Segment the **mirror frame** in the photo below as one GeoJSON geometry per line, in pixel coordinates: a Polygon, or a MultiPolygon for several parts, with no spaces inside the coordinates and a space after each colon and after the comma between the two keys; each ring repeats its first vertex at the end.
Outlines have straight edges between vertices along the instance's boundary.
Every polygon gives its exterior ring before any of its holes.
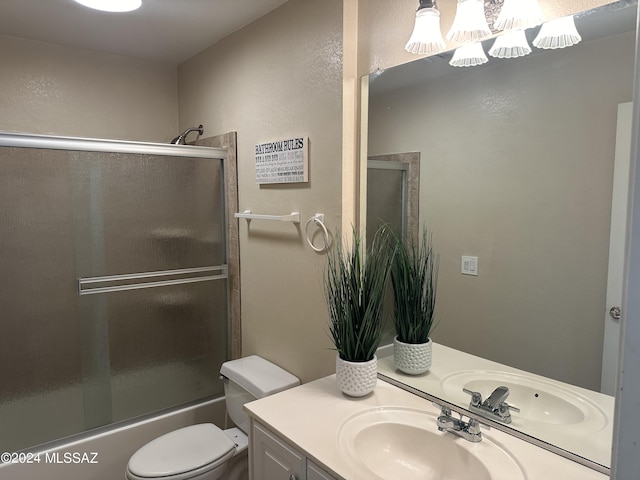
{"type": "Polygon", "coordinates": [[[640,151],[639,147],[640,133],[640,36],[637,31],[640,26],[640,7],[636,22],[636,50],[633,99],[630,188],[628,228],[627,248],[625,266],[625,279],[623,291],[623,311],[627,313],[622,317],[620,347],[620,366],[618,374],[618,386],[615,398],[612,462],[611,466],[611,479],[616,480],[635,479],[640,471],[640,416],[637,411],[637,405],[640,393],[640,296],[632,293],[640,291],[640,208],[632,208],[640,206],[640,151]]]}

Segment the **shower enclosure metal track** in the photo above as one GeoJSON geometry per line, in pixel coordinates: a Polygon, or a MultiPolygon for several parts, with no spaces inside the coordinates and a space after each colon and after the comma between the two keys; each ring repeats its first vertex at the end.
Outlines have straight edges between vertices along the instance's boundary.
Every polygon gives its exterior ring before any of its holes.
{"type": "Polygon", "coordinates": [[[147,288],[160,287],[225,279],[228,277],[227,265],[222,265],[218,266],[203,267],[140,273],[94,277],[78,278],[78,292],[80,296],[85,295],[124,291],[147,288]],[[202,276],[192,276],[185,278],[170,279],[144,282],[144,280],[149,280],[154,278],[165,277],[191,275],[202,273],[212,273],[215,272],[218,274],[202,276]],[[99,285],[120,282],[131,281],[132,280],[143,280],[142,282],[122,284],[120,285],[108,285],[100,287],[99,285]]]}
{"type": "Polygon", "coordinates": [[[169,144],[87,138],[65,137],[5,132],[0,132],[0,146],[81,151],[143,154],[154,154],[168,156],[226,159],[227,153],[225,149],[219,148],[169,144]]]}

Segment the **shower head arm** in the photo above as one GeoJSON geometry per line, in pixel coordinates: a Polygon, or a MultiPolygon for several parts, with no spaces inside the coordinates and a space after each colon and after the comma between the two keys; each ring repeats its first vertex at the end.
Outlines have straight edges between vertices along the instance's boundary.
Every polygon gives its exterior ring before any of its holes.
{"type": "Polygon", "coordinates": [[[199,136],[203,135],[203,126],[202,124],[197,127],[192,127],[188,128],[177,137],[176,137],[169,143],[179,145],[181,144],[185,144],[185,140],[187,135],[191,132],[193,131],[197,131],[199,136]]]}

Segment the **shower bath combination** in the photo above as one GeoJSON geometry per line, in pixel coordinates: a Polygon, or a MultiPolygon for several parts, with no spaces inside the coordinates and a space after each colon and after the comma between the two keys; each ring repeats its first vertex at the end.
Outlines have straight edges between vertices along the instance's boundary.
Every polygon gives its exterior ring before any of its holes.
{"type": "MultiPolygon", "coordinates": [[[[226,149],[208,147],[182,148],[165,144],[49,136],[0,132],[0,202],[3,206],[0,251],[3,281],[0,295],[3,317],[0,327],[0,365],[13,365],[0,373],[0,426],[12,435],[0,435],[0,452],[34,449],[51,442],[67,444],[70,435],[94,436],[88,431],[115,432],[117,422],[131,421],[143,415],[223,396],[223,384],[216,373],[228,357],[228,276],[225,171],[226,149]]],[[[3,469],[13,466],[0,465],[0,478],[14,477],[3,469]]]]}
{"type": "Polygon", "coordinates": [[[197,131],[198,133],[198,138],[203,135],[203,126],[202,124],[197,127],[190,127],[188,128],[178,136],[171,140],[170,144],[181,145],[186,145],[186,137],[190,132],[197,131]]]}

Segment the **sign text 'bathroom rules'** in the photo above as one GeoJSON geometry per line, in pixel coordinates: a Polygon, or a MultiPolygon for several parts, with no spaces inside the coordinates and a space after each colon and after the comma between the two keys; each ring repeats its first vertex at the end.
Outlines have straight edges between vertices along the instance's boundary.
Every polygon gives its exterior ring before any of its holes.
{"type": "Polygon", "coordinates": [[[255,145],[255,171],[257,184],[292,183],[308,182],[308,138],[300,137],[269,142],[255,145]]]}

